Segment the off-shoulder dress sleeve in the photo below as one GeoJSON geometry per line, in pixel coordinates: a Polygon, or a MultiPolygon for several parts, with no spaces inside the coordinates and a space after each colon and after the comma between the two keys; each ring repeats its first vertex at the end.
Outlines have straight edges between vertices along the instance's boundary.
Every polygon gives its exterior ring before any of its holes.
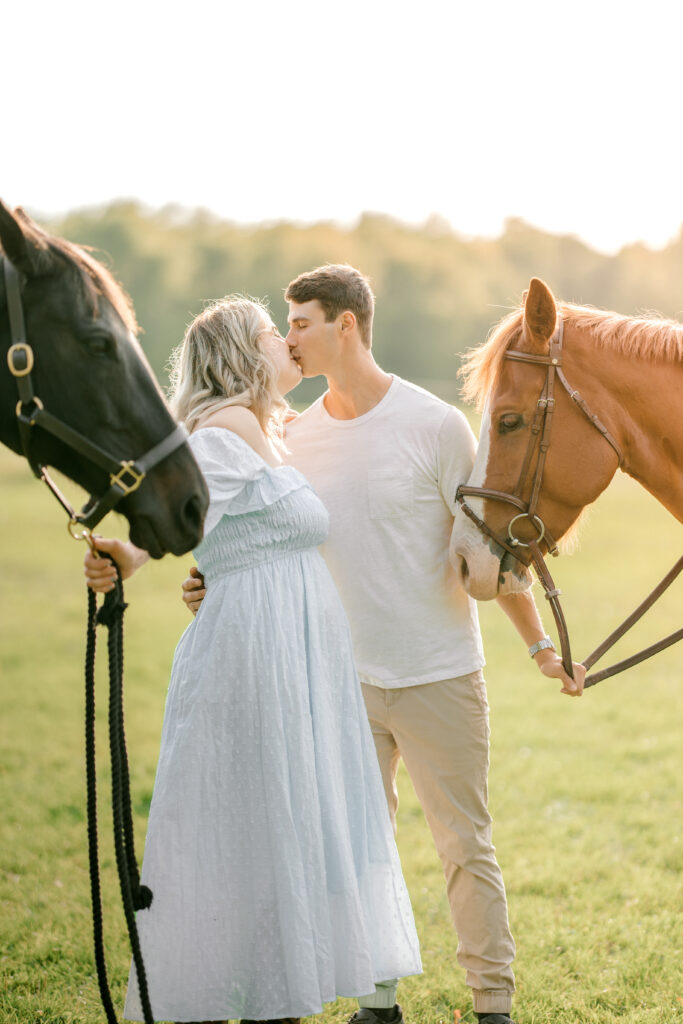
{"type": "Polygon", "coordinates": [[[224,515],[234,516],[256,511],[274,503],[293,491],[306,485],[305,478],[292,466],[270,467],[241,436],[224,427],[205,427],[193,432],[189,438],[190,447],[206,481],[209,493],[209,506],[204,523],[204,537],[212,530],[224,515]]]}

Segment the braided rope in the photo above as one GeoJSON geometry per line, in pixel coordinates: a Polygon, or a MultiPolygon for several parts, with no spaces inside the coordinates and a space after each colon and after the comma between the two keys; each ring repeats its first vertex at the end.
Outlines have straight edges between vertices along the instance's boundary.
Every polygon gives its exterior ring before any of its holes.
{"type": "Polygon", "coordinates": [[[123,907],[138,983],[145,1024],[154,1024],[145,971],[135,919],[135,911],[149,907],[152,901],[152,892],[145,886],[141,886],[135,853],[129,770],[125,738],[123,700],[123,616],[126,606],[119,572],[114,590],[106,594],[103,606],[97,611],[95,594],[90,590],[88,596],[88,627],[86,649],[86,765],[88,802],[88,831],[95,956],[99,988],[108,1024],[117,1024],[108,983],[103,944],[102,911],[97,832],[96,778],[95,763],[95,691],[94,674],[96,625],[103,624],[108,630],[109,691],[109,729],[114,847],[123,907]]]}
{"type": "Polygon", "coordinates": [[[85,669],[85,729],[88,844],[95,962],[101,999],[108,1024],[118,1024],[110,994],[104,953],[101,892],[99,869],[95,747],[95,678],[94,674],[96,642],[97,607],[95,593],[88,589],[88,606],[85,669]]]}

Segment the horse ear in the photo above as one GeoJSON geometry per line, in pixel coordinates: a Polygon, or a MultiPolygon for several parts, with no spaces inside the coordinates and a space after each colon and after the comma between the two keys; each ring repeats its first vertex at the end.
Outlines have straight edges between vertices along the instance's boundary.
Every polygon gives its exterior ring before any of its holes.
{"type": "Polygon", "coordinates": [[[45,269],[47,250],[43,247],[37,244],[37,240],[24,230],[24,225],[30,225],[30,220],[19,207],[14,213],[0,200],[0,241],[5,254],[9,261],[20,271],[28,276],[34,275],[45,269]]]}
{"type": "Polygon", "coordinates": [[[547,285],[541,280],[537,278],[532,278],[528,290],[525,294],[524,303],[523,333],[526,341],[533,349],[547,350],[549,340],[555,330],[557,315],[557,309],[554,297],[547,285]]]}

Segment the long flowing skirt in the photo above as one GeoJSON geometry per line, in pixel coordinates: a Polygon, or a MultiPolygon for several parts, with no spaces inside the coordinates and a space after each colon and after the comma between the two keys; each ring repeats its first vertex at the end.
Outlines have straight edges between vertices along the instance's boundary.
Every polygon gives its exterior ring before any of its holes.
{"type": "MultiPolygon", "coordinates": [[[[183,634],[174,658],[141,878],[153,891],[152,906],[137,916],[153,1012],[156,1020],[188,1021],[245,1018],[258,1020],[314,1014],[335,997],[369,995],[378,981],[421,972],[421,964],[413,918],[396,851],[373,742],[354,665],[347,623],[329,574],[317,551],[308,549],[212,581],[198,616],[183,634]]],[[[124,1017],[142,1021],[136,976],[132,967],[124,1017]]]]}

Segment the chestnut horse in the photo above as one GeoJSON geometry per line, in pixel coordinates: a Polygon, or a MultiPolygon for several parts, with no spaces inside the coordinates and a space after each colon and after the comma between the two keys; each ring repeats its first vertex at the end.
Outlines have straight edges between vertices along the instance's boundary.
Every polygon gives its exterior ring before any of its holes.
{"type": "Polygon", "coordinates": [[[542,553],[556,553],[556,542],[567,534],[582,512],[607,487],[618,468],[632,476],[681,522],[683,515],[683,325],[672,321],[634,318],[557,301],[545,283],[533,278],[521,308],[506,317],[483,345],[469,353],[462,371],[465,380],[464,395],[483,409],[479,449],[470,479],[460,490],[451,544],[451,559],[468,593],[479,601],[526,589],[531,584],[530,561],[543,571],[542,553]]]}
{"type": "Polygon", "coordinates": [[[205,483],[181,430],[173,420],[135,336],[137,328],[131,304],[109,272],[84,249],[46,233],[19,209],[12,212],[0,202],[0,442],[27,458],[35,474],[47,482],[71,516],[71,526],[94,526],[114,504],[129,520],[131,540],[157,559],[167,552],[184,553],[199,541],[208,500],[205,483]],[[81,514],[75,514],[49,477],[46,466],[53,466],[94,495],[81,514]]]}

